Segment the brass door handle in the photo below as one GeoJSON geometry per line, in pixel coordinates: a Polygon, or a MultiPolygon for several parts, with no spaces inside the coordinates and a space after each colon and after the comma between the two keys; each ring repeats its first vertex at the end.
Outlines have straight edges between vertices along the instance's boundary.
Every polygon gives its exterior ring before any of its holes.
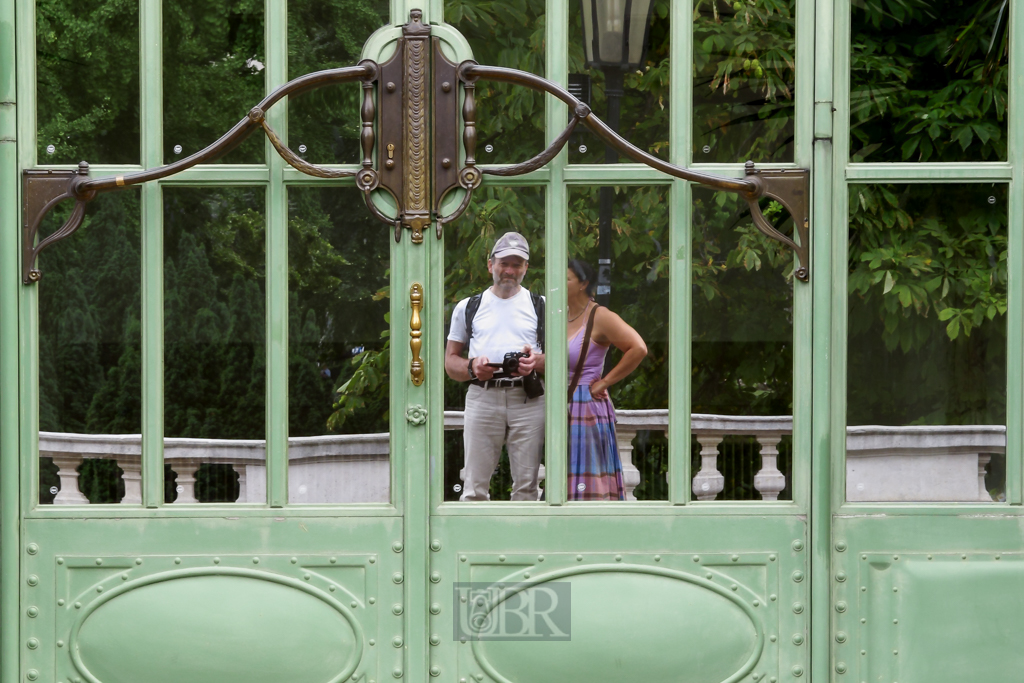
{"type": "Polygon", "coordinates": [[[424,375],[424,368],[420,353],[422,344],[421,319],[420,312],[423,306],[423,286],[419,283],[413,283],[410,290],[410,302],[412,310],[410,324],[410,347],[412,354],[410,373],[413,385],[419,386],[423,383],[424,375]]]}

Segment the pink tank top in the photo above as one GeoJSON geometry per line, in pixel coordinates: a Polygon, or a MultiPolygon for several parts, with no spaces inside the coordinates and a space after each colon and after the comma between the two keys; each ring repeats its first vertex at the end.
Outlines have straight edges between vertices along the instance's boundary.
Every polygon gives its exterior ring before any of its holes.
{"type": "MultiPolygon", "coordinates": [[[[577,386],[588,386],[602,376],[605,358],[609,347],[597,344],[592,337],[577,386]]],[[[586,325],[583,325],[569,342],[569,381],[571,384],[573,373],[578,362],[585,334],[586,325]]]]}

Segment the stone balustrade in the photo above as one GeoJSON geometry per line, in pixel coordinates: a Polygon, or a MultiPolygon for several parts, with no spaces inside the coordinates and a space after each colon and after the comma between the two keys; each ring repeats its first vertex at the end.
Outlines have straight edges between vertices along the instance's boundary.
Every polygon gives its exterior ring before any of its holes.
{"type": "MultiPolygon", "coordinates": [[[[854,426],[847,429],[847,501],[992,501],[985,486],[985,472],[992,455],[1005,453],[1005,427],[974,424],[970,426],[854,426]]],[[[359,435],[337,435],[289,439],[289,500],[294,503],[388,502],[390,486],[389,437],[387,433],[359,435]]],[[[737,416],[692,414],[691,431],[700,446],[701,467],[692,477],[692,490],[697,500],[714,501],[724,488],[725,478],[718,468],[721,442],[731,436],[753,437],[760,446],[761,466],[752,483],[764,500],[776,501],[788,482],[778,467],[778,445],[792,430],[791,416],[737,416]]],[[[54,504],[89,504],[79,488],[79,467],[85,459],[114,459],[123,472],[124,504],[141,504],[141,435],[99,435],[40,432],[40,458],[50,458],[57,467],[60,484],[54,504]]],[[[265,503],[266,480],[265,441],[167,438],[164,443],[164,460],[176,475],[178,504],[196,503],[195,476],[201,464],[228,464],[238,476],[240,503],[265,503]]],[[[665,433],[668,428],[668,410],[623,410],[617,412],[617,435],[627,500],[635,500],[634,490],[641,483],[641,473],[633,462],[633,442],[639,432],[665,433]]],[[[445,430],[463,429],[462,411],[444,411],[445,430]]]]}

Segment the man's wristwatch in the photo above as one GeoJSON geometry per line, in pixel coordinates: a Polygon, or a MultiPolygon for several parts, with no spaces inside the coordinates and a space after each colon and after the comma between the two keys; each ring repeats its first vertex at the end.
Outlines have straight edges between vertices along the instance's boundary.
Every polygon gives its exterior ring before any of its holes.
{"type": "Polygon", "coordinates": [[[470,377],[470,381],[477,380],[473,367],[473,361],[476,359],[472,357],[468,359],[468,373],[470,377]]]}

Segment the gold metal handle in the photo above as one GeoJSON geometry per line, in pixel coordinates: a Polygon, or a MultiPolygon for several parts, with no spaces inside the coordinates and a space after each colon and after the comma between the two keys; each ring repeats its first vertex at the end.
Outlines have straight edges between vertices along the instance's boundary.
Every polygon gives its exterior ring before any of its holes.
{"type": "Polygon", "coordinates": [[[424,368],[420,353],[422,342],[421,321],[420,312],[423,306],[423,286],[419,283],[413,283],[410,290],[410,301],[412,310],[410,324],[410,347],[412,354],[410,374],[413,385],[419,386],[423,383],[424,375],[424,368]]]}

